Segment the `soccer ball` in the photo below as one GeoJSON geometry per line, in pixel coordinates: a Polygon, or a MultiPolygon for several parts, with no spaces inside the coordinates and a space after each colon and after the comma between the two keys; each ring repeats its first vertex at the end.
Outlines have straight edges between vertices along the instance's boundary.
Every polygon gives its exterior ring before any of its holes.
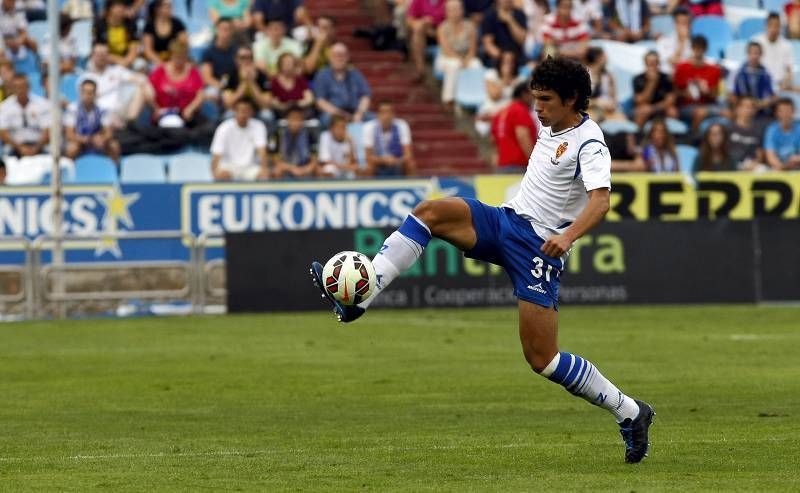
{"type": "Polygon", "coordinates": [[[336,300],[345,305],[355,305],[360,303],[372,294],[376,284],[376,275],[373,265],[368,257],[358,252],[350,251],[344,251],[336,254],[326,263],[323,269],[323,275],[324,287],[336,300]]]}

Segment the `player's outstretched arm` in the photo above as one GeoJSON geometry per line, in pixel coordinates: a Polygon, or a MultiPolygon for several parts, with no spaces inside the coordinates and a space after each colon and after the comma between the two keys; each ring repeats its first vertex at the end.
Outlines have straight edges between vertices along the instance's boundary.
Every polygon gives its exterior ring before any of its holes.
{"type": "Polygon", "coordinates": [[[542,252],[551,257],[559,257],[565,253],[577,239],[581,237],[602,221],[610,206],[610,191],[606,188],[599,188],[588,192],[589,199],[587,205],[570,226],[561,234],[550,237],[542,246],[542,252]]]}

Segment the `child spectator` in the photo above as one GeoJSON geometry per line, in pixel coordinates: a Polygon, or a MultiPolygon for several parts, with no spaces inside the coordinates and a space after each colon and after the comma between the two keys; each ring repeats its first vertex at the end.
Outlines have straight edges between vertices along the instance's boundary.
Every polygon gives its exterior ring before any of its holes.
{"type": "Polygon", "coordinates": [[[768,109],[772,104],[776,98],[773,88],[773,84],[769,73],[761,63],[762,49],[758,42],[750,41],[747,47],[747,60],[740,69],[735,78],[733,95],[731,99],[735,105],[737,98],[748,96],[754,99],[759,109],[764,110],[768,109]]]}
{"type": "Polygon", "coordinates": [[[277,178],[301,178],[314,176],[317,172],[317,160],[314,154],[314,144],[311,133],[305,128],[304,113],[302,109],[295,107],[288,110],[285,127],[278,130],[278,148],[273,160],[274,165],[273,176],[277,178]]]}
{"type": "Polygon", "coordinates": [[[358,163],[356,162],[355,147],[347,131],[347,123],[342,117],[334,116],[331,120],[331,124],[329,130],[323,132],[320,137],[318,153],[321,176],[331,178],[344,178],[351,179],[355,177],[359,170],[358,163]]]}
{"type": "Polygon", "coordinates": [[[729,134],[729,143],[730,155],[737,169],[751,170],[760,167],[765,161],[763,149],[763,129],[753,121],[757,112],[755,100],[748,96],[744,96],[737,99],[734,115],[729,134]]]}
{"type": "Polygon", "coordinates": [[[97,85],[92,79],[85,79],[81,82],[79,101],[71,103],[68,107],[63,118],[66,141],[65,155],[73,160],[85,152],[99,152],[107,155],[117,163],[120,157],[120,146],[113,136],[111,122],[108,114],[97,106],[97,85]]]}

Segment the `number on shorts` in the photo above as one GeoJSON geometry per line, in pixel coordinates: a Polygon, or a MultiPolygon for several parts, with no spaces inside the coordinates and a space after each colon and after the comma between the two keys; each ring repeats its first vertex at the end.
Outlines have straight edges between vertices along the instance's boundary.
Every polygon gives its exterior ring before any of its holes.
{"type": "Polygon", "coordinates": [[[541,278],[544,273],[546,282],[550,282],[551,278],[552,266],[553,265],[547,264],[546,268],[543,272],[544,262],[539,256],[533,258],[534,265],[534,269],[531,270],[532,275],[537,279],[541,278]]]}

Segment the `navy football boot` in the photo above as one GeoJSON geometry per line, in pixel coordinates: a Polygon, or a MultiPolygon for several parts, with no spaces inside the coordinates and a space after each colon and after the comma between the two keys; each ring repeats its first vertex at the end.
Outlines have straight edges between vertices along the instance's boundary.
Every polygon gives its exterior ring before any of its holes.
{"type": "Polygon", "coordinates": [[[351,322],[355,320],[365,313],[366,310],[356,305],[345,305],[336,300],[325,288],[322,275],[323,267],[319,262],[313,261],[311,265],[310,272],[314,285],[319,289],[322,294],[322,298],[327,299],[333,306],[333,310],[336,314],[339,321],[344,323],[351,322]]]}
{"type": "Polygon", "coordinates": [[[655,414],[651,406],[643,401],[635,400],[639,408],[639,413],[636,418],[632,420],[629,418],[620,423],[620,430],[625,446],[625,463],[637,463],[642,461],[648,454],[649,443],[648,432],[655,414]]]}

